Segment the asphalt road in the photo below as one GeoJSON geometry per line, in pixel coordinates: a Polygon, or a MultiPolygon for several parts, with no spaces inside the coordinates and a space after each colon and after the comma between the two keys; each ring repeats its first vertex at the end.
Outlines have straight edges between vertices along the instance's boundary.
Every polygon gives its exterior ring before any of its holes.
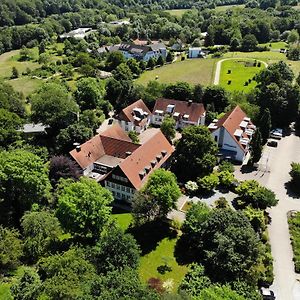
{"type": "Polygon", "coordinates": [[[300,138],[293,135],[283,138],[278,144],[278,148],[273,148],[266,146],[264,150],[263,156],[260,162],[259,171],[246,174],[242,174],[238,172],[236,174],[239,179],[256,179],[264,185],[274,191],[279,201],[278,205],[268,210],[271,218],[271,223],[268,227],[269,234],[272,253],[274,261],[274,282],[271,288],[274,292],[276,296],[276,300],[300,300],[300,284],[299,282],[300,276],[294,272],[293,256],[287,220],[287,213],[292,210],[300,211],[300,199],[292,197],[287,191],[285,185],[290,179],[289,173],[291,162],[300,162],[300,138]]]}

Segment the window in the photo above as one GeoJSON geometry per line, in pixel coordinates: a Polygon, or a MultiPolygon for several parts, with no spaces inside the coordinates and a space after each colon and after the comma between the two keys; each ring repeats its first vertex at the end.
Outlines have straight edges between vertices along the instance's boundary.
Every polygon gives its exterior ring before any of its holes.
{"type": "Polygon", "coordinates": [[[125,187],[123,186],[121,186],[121,190],[124,191],[125,191],[125,187]]]}
{"type": "Polygon", "coordinates": [[[113,183],[111,183],[111,187],[114,188],[115,188],[115,184],[113,183]]]}
{"type": "Polygon", "coordinates": [[[120,190],[120,187],[117,183],[116,185],[116,189],[119,190],[120,190]]]}
{"type": "Polygon", "coordinates": [[[109,188],[110,186],[110,182],[108,181],[106,181],[106,184],[109,188]]]}
{"type": "Polygon", "coordinates": [[[128,187],[126,187],[126,192],[129,193],[130,193],[130,188],[128,187]]]}

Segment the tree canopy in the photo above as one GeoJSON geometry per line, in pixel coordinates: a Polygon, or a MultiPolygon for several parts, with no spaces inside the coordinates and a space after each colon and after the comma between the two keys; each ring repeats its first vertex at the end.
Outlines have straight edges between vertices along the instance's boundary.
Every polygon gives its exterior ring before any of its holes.
{"type": "Polygon", "coordinates": [[[113,199],[111,192],[101,186],[95,181],[82,176],[79,181],[75,182],[68,180],[62,181],[58,186],[57,197],[58,201],[56,214],[62,225],[66,230],[75,235],[90,239],[96,240],[99,236],[101,232],[107,224],[110,218],[110,213],[111,209],[109,206],[113,199]]]}
{"type": "Polygon", "coordinates": [[[218,151],[217,145],[214,140],[213,140],[209,131],[206,127],[202,126],[189,126],[184,128],[182,132],[182,137],[179,141],[176,148],[174,162],[173,167],[175,173],[180,180],[194,180],[199,177],[209,174],[212,170],[216,163],[216,155],[218,151]]]}

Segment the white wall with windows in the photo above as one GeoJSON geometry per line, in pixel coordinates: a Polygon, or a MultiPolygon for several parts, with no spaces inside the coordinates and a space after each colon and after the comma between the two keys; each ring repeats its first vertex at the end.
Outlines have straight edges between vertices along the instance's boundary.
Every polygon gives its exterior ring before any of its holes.
{"type": "MultiPolygon", "coordinates": [[[[105,180],[105,182],[104,183],[106,188],[111,191],[113,195],[116,200],[123,200],[129,203],[131,203],[132,198],[134,194],[137,191],[133,188],[132,188],[113,182],[105,180]]],[[[128,182],[128,179],[123,177],[117,176],[118,177],[126,179],[128,182]]],[[[121,179],[116,179],[119,180],[121,179]]]]}

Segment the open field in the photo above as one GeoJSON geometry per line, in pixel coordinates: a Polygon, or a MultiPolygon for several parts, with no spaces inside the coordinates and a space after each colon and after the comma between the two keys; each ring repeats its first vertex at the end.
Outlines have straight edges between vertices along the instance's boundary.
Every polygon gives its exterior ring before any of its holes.
{"type": "Polygon", "coordinates": [[[221,12],[228,11],[226,10],[233,9],[239,9],[239,8],[241,9],[245,7],[246,6],[242,4],[240,5],[231,5],[217,6],[215,9],[216,11],[221,12]]]}
{"type": "Polygon", "coordinates": [[[32,78],[29,76],[24,76],[16,79],[10,80],[8,82],[16,91],[20,92],[26,97],[41,86],[43,82],[43,80],[32,78]]]}
{"type": "Polygon", "coordinates": [[[271,43],[267,43],[261,44],[258,45],[262,47],[266,46],[270,48],[272,50],[286,49],[288,46],[289,45],[285,42],[275,42],[271,43]]]}
{"type": "Polygon", "coordinates": [[[300,61],[295,61],[287,60],[287,58],[285,54],[277,52],[265,51],[263,52],[229,52],[224,55],[223,58],[249,58],[261,60],[269,64],[275,63],[279,61],[285,61],[290,67],[293,71],[296,76],[299,74],[300,70],[300,61]]]}
{"type": "Polygon", "coordinates": [[[263,63],[258,63],[258,65],[254,66],[255,60],[249,59],[236,59],[232,60],[226,60],[222,62],[221,67],[220,80],[219,84],[225,88],[230,91],[235,91],[233,90],[248,92],[256,86],[256,82],[252,79],[257,73],[265,67],[263,63]],[[251,81],[250,83],[248,82],[249,78],[251,81]],[[230,85],[229,83],[230,80],[230,85]]]}
{"type": "Polygon", "coordinates": [[[150,81],[155,80],[158,75],[158,81],[162,83],[173,83],[181,81],[185,81],[194,84],[199,84],[208,85],[212,83],[213,78],[216,59],[191,59],[171,64],[149,71],[144,72],[135,82],[140,84],[145,85],[150,81]]]}
{"type": "Polygon", "coordinates": [[[16,67],[19,72],[20,76],[22,72],[23,72],[28,68],[32,70],[36,69],[40,66],[37,62],[31,61],[21,61],[23,62],[18,61],[19,57],[19,54],[20,50],[14,50],[0,55],[0,78],[8,78],[11,76],[13,67],[16,67]]]}
{"type": "Polygon", "coordinates": [[[181,16],[186,12],[190,10],[191,9],[172,9],[170,10],[165,10],[165,12],[167,12],[173,16],[179,17],[183,17],[181,16]]]}

